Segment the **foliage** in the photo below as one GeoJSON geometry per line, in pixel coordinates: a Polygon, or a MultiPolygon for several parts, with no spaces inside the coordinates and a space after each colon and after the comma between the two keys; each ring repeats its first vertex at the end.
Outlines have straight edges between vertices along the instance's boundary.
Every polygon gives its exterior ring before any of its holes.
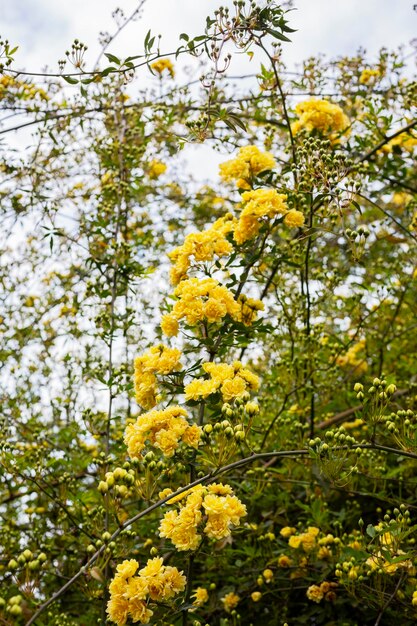
{"type": "MultiPolygon", "coordinates": [[[[104,67],[85,68],[85,45],[76,40],[57,73],[35,77],[13,69],[17,48],[1,40],[0,98],[5,112],[2,134],[29,127],[33,131],[26,151],[3,143],[1,198],[4,237],[1,246],[1,410],[2,417],[0,509],[2,521],[0,621],[5,624],[63,625],[135,622],[161,624],[367,625],[415,623],[417,602],[416,505],[417,416],[415,314],[417,298],[416,85],[402,52],[383,50],[373,64],[362,54],[330,60],[308,58],[300,72],[288,72],[281,59],[281,45],[290,45],[291,14],[270,0],[262,7],[246,0],[214,12],[201,36],[182,34],[178,50],[162,55],[158,40],[149,30],[142,54],[124,59],[106,51],[113,37],[103,42],[104,67]],[[221,172],[210,171],[211,185],[196,183],[185,165],[201,142],[222,154],[221,172]],[[246,53],[258,66],[250,84],[227,78],[234,52],[246,53]],[[186,55],[192,65],[204,64],[204,77],[184,85],[175,77],[176,60],[186,55]],[[14,126],[10,115],[26,116],[14,126]],[[150,76],[149,88],[143,88],[144,73],[150,76]]],[[[117,34],[138,12],[119,20],[117,34]]]]}

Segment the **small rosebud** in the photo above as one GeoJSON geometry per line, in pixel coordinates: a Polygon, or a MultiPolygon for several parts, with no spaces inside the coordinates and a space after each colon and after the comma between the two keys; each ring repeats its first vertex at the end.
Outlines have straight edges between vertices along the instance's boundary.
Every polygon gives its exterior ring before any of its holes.
{"type": "Polygon", "coordinates": [[[109,488],[108,483],[104,481],[100,481],[98,487],[98,491],[103,495],[107,493],[109,488]]]}

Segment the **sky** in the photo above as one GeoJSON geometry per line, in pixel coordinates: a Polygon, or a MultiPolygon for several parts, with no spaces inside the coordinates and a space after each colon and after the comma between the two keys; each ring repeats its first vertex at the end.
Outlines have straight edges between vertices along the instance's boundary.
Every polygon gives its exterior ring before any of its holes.
{"type": "MultiPolygon", "coordinates": [[[[383,45],[393,49],[401,45],[412,51],[410,43],[417,35],[417,11],[413,10],[414,0],[294,0],[295,10],[289,14],[289,24],[298,31],[290,35],[292,43],[283,45],[283,59],[290,69],[295,69],[306,57],[323,53],[329,56],[355,54],[359,47],[365,48],[372,60],[383,45]]],[[[88,45],[87,66],[93,66],[99,53],[98,34],[103,31],[115,32],[116,26],[111,14],[117,6],[121,7],[127,17],[138,6],[138,0],[90,0],[0,0],[0,35],[19,47],[14,68],[37,72],[48,66],[50,71],[57,72],[57,61],[65,57],[65,52],[76,37],[88,45]]],[[[146,0],[140,20],[130,23],[108,50],[121,57],[142,53],[145,34],[150,28],[153,34],[161,34],[161,52],[173,52],[178,46],[180,33],[185,32],[193,36],[204,33],[205,18],[221,4],[231,6],[233,0],[146,0]]],[[[202,159],[207,172],[207,158],[213,171],[217,171],[218,156],[204,145],[199,148],[200,156],[191,167],[198,171],[202,159]]],[[[255,62],[250,65],[247,55],[236,55],[230,72],[235,75],[256,71],[255,62]]],[[[187,82],[185,57],[176,63],[177,82],[187,82]]],[[[143,68],[144,81],[152,80],[148,70],[143,68]]]]}
{"type": "MultiPolygon", "coordinates": [[[[290,16],[290,23],[298,31],[292,35],[293,43],[284,47],[284,59],[290,64],[299,63],[302,59],[320,52],[331,55],[340,54],[353,54],[361,45],[373,56],[382,45],[394,48],[402,44],[406,45],[417,36],[417,12],[413,10],[414,0],[294,0],[295,9],[290,16]]],[[[88,58],[93,63],[98,53],[97,37],[100,31],[114,31],[114,22],[111,16],[113,10],[119,5],[128,16],[137,5],[137,0],[92,0],[0,0],[0,33],[12,43],[19,44],[20,49],[16,58],[16,65],[21,69],[36,71],[48,65],[55,70],[58,59],[64,58],[65,49],[69,48],[74,38],[78,38],[89,46],[88,58]]],[[[232,0],[146,0],[141,20],[131,23],[123,32],[110,50],[123,56],[141,53],[144,36],[149,28],[162,35],[162,50],[169,51],[176,49],[179,33],[199,34],[203,32],[206,15],[213,12],[221,3],[231,5],[232,0]]]]}
{"type": "MultiPolygon", "coordinates": [[[[353,54],[361,45],[374,55],[382,45],[392,48],[408,43],[417,36],[417,12],[413,10],[414,0],[294,0],[295,9],[290,16],[290,23],[298,31],[292,35],[293,43],[284,47],[284,57],[289,64],[299,63],[302,59],[320,52],[330,54],[353,54]]],[[[114,31],[114,22],[111,16],[113,10],[119,5],[128,16],[137,5],[138,0],[90,0],[0,0],[0,33],[12,43],[19,44],[20,48],[16,60],[18,67],[37,72],[47,64],[55,69],[57,60],[62,58],[74,39],[78,38],[89,46],[89,60],[94,61],[98,52],[97,37],[100,31],[114,31]]],[[[144,36],[149,28],[162,35],[162,49],[166,52],[176,48],[179,34],[183,32],[198,34],[203,32],[206,15],[213,12],[222,2],[218,0],[146,0],[140,20],[130,24],[115,43],[111,50],[123,56],[141,53],[144,36]]],[[[231,0],[223,0],[223,4],[231,5],[231,0]]]]}

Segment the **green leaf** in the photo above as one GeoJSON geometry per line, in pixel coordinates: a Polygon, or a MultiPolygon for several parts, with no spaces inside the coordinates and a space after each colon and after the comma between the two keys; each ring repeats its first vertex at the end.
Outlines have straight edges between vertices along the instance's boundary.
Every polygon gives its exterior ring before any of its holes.
{"type": "Polygon", "coordinates": [[[105,55],[111,63],[114,63],[119,65],[121,64],[121,60],[119,58],[112,54],[108,53],[104,53],[105,55]]]}
{"type": "Polygon", "coordinates": [[[287,42],[291,42],[291,40],[287,37],[281,33],[275,30],[268,28],[267,27],[266,32],[267,32],[275,38],[281,41],[287,42]]]}
{"type": "Polygon", "coordinates": [[[68,83],[72,85],[75,85],[79,83],[78,79],[76,79],[70,76],[67,76],[63,75],[63,79],[68,83]]]}

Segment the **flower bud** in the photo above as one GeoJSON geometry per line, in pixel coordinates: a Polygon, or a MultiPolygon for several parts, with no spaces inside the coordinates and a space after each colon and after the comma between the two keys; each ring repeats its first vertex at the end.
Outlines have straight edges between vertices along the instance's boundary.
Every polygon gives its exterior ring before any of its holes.
{"type": "Polygon", "coordinates": [[[106,472],[106,482],[109,488],[110,488],[114,485],[115,481],[114,476],[112,472],[108,472],[107,474],[106,472]]]}
{"type": "Polygon", "coordinates": [[[255,402],[248,402],[246,405],[246,411],[249,416],[251,416],[255,415],[259,413],[259,407],[257,403],[255,402]]]}
{"type": "Polygon", "coordinates": [[[16,617],[21,615],[22,613],[22,608],[16,604],[9,607],[8,611],[12,616],[16,617]]]}
{"type": "Polygon", "coordinates": [[[109,488],[108,483],[104,481],[100,481],[98,487],[98,491],[103,495],[107,493],[109,488]]]}

